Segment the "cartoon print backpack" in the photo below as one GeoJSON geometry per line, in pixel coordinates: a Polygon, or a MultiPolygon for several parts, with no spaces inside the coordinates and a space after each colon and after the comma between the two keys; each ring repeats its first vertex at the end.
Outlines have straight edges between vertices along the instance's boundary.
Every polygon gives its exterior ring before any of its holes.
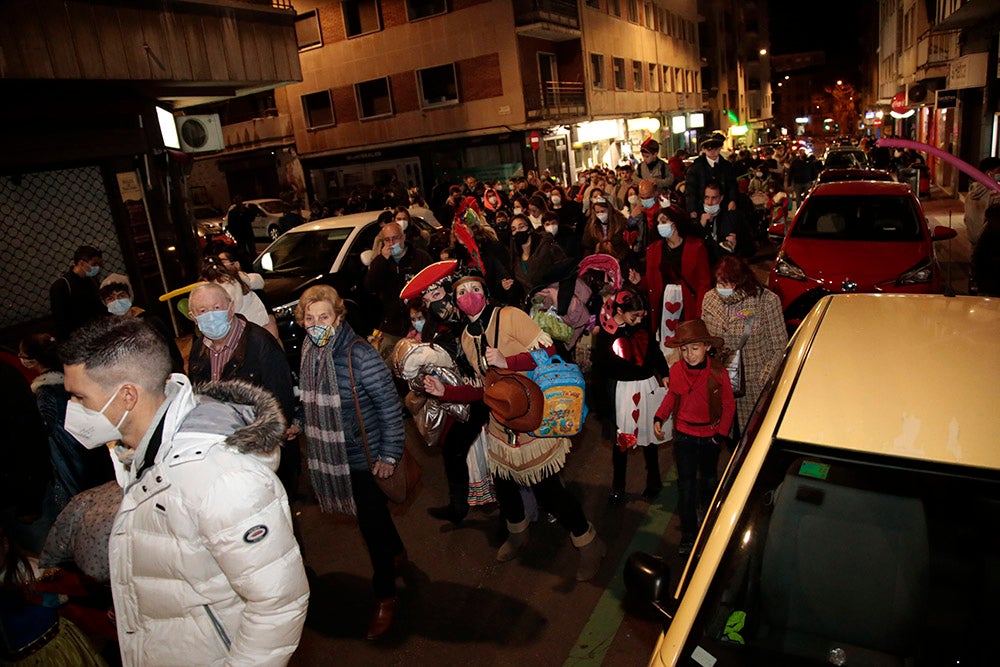
{"type": "Polygon", "coordinates": [[[588,414],[588,409],[585,398],[585,382],[582,372],[577,365],[566,362],[559,356],[550,357],[545,349],[536,349],[530,352],[536,364],[536,369],[526,373],[527,377],[536,383],[541,390],[545,400],[542,415],[542,422],[538,429],[530,435],[537,437],[568,437],[579,433],[588,414]]]}

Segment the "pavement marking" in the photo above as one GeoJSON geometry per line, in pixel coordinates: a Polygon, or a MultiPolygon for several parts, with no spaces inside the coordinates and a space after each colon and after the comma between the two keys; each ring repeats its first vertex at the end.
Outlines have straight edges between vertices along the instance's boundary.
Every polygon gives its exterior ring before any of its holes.
{"type": "Polygon", "coordinates": [[[615,573],[598,602],[564,663],[564,667],[594,666],[601,665],[617,633],[624,616],[622,604],[625,594],[623,571],[626,560],[631,553],[638,550],[656,553],[674,513],[665,508],[676,508],[677,496],[676,471],[672,466],[659,501],[650,505],[646,513],[644,522],[640,525],[616,566],[615,573]]]}

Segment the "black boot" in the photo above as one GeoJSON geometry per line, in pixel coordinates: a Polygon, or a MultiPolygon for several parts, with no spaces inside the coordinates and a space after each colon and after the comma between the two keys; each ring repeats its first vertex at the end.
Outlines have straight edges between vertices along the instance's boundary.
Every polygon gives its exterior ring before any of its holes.
{"type": "Polygon", "coordinates": [[[460,507],[451,504],[443,506],[429,508],[427,511],[429,515],[436,519],[449,521],[455,525],[459,525],[467,515],[469,510],[468,506],[460,507]]]}
{"type": "Polygon", "coordinates": [[[658,445],[654,444],[650,444],[642,448],[647,474],[647,483],[642,495],[645,499],[655,499],[663,489],[659,466],[658,449],[658,445]]]}

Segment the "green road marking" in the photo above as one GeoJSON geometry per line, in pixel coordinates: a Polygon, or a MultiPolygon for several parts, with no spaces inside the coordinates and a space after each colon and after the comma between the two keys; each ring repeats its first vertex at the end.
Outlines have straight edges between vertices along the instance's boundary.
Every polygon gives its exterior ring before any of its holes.
{"type": "Polygon", "coordinates": [[[665,508],[676,508],[677,498],[676,471],[671,467],[660,501],[650,505],[646,513],[644,522],[640,525],[617,565],[614,575],[595,607],[563,666],[601,665],[612,642],[617,633],[624,615],[622,604],[625,594],[623,569],[628,556],[635,551],[656,552],[674,513],[665,508]]]}

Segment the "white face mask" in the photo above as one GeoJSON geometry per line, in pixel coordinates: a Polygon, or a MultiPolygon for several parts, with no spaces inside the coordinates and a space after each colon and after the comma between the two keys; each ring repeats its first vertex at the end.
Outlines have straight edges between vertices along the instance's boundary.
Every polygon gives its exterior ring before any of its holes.
{"type": "Polygon", "coordinates": [[[529,214],[529,219],[534,229],[538,229],[541,225],[541,216],[539,215],[537,216],[529,214]]]}
{"type": "Polygon", "coordinates": [[[562,198],[558,195],[552,195],[551,199],[550,200],[553,205],[554,206],[558,206],[562,203],[562,198]]]}
{"type": "Polygon", "coordinates": [[[519,207],[514,207],[513,210],[513,214],[516,215],[521,215],[523,211],[523,209],[519,207]]]}
{"type": "Polygon", "coordinates": [[[597,219],[602,223],[606,223],[608,218],[608,213],[606,212],[600,212],[596,214],[597,219]]]}
{"type": "Polygon", "coordinates": [[[77,439],[86,449],[94,449],[109,442],[122,439],[120,428],[129,414],[127,409],[117,424],[113,425],[104,413],[106,409],[117,396],[121,387],[118,387],[99,412],[93,411],[74,401],[68,402],[64,423],[64,427],[68,433],[77,439]]]}
{"type": "Polygon", "coordinates": [[[545,230],[553,236],[557,235],[559,229],[558,224],[550,224],[545,226],[545,230]]]}
{"type": "Polygon", "coordinates": [[[401,219],[396,219],[395,221],[400,227],[401,231],[405,232],[408,226],[409,222],[407,219],[403,218],[401,219]]]}
{"type": "Polygon", "coordinates": [[[673,223],[668,222],[666,223],[661,223],[657,225],[658,232],[662,238],[667,239],[671,238],[674,233],[674,227],[673,223]]]}

